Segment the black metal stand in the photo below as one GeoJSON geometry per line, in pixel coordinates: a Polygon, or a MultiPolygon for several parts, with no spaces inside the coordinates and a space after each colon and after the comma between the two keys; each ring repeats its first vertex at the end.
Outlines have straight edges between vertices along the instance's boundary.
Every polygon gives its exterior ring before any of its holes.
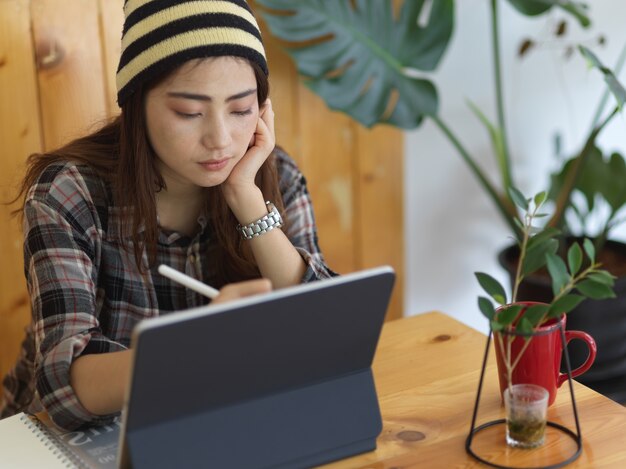
{"type": "MultiPolygon", "coordinates": [[[[506,469],[554,469],[566,466],[577,459],[582,452],[582,439],[578,415],[574,393],[569,355],[567,351],[567,344],[562,323],[557,324],[560,331],[567,372],[574,417],[576,428],[576,433],[569,429],[559,424],[548,421],[547,425],[555,428],[571,438],[576,442],[577,448],[574,454],[565,460],[556,464],[545,466],[534,466],[530,467],[508,466],[497,464],[486,460],[474,452],[471,446],[474,436],[479,432],[489,427],[497,425],[506,424],[506,419],[493,420],[476,427],[476,421],[483,382],[493,331],[490,330],[487,341],[480,377],[478,388],[472,419],[471,428],[465,444],[466,452],[480,462],[492,467],[506,469]]],[[[510,335],[525,336],[526,334],[511,332],[510,335]]],[[[545,332],[536,332],[531,335],[543,335],[545,332]]]]}

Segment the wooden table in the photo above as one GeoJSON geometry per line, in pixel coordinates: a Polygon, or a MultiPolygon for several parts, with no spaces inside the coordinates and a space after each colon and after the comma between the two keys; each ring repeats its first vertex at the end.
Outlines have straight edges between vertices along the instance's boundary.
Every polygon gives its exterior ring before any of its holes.
{"type": "MultiPolygon", "coordinates": [[[[490,467],[479,463],[465,452],[465,441],[469,432],[486,340],[484,335],[443,314],[434,312],[386,323],[373,366],[384,424],[377,450],[324,466],[328,469],[359,468],[383,469],[402,468],[457,468],[490,467]]],[[[574,388],[583,441],[583,453],[568,468],[626,468],[626,408],[576,382],[574,388]]],[[[558,463],[575,452],[576,445],[573,439],[549,427],[544,446],[533,450],[510,449],[504,443],[504,425],[497,425],[474,436],[473,450],[486,459],[504,465],[520,467],[535,467],[558,463]]],[[[489,357],[476,425],[504,417],[497,381],[495,356],[489,357]]],[[[569,386],[566,382],[559,391],[556,402],[549,409],[548,419],[575,431],[569,386]]]]}

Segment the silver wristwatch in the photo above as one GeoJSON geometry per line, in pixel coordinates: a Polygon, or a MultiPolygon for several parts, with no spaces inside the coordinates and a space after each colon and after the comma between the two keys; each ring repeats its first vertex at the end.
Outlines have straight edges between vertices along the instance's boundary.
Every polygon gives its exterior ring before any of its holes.
{"type": "Polygon", "coordinates": [[[266,215],[255,221],[246,225],[239,224],[236,228],[244,239],[251,239],[266,233],[275,228],[280,228],[283,224],[282,218],[276,207],[273,203],[266,201],[268,212],[266,215]]]}

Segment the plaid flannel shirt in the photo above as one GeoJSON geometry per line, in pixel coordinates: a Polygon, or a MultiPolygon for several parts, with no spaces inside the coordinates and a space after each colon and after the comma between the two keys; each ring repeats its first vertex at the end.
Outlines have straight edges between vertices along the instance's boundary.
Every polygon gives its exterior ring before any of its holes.
{"type": "MultiPolygon", "coordinates": [[[[74,359],[84,354],[113,352],[129,348],[132,329],[140,320],[206,304],[206,298],[159,275],[155,268],[143,273],[137,268],[129,237],[131,232],[120,224],[125,213],[113,204],[110,188],[86,166],[66,163],[50,165],[30,190],[25,204],[24,233],[25,272],[31,300],[32,316],[17,364],[4,380],[4,395],[0,410],[0,418],[22,411],[35,412],[45,409],[58,426],[71,430],[86,424],[95,425],[109,423],[115,415],[98,416],[90,413],[80,403],[70,384],[70,367],[74,359]],[[131,249],[122,249],[123,236],[131,249]]],[[[326,265],[319,249],[313,211],[305,180],[293,161],[281,151],[276,151],[279,182],[285,205],[285,218],[289,220],[287,235],[308,266],[301,282],[307,282],[336,275],[326,265]]],[[[211,270],[210,249],[217,247],[205,218],[199,217],[201,229],[193,239],[175,232],[160,232],[156,265],[163,263],[209,284],[220,285],[211,270]]]]}

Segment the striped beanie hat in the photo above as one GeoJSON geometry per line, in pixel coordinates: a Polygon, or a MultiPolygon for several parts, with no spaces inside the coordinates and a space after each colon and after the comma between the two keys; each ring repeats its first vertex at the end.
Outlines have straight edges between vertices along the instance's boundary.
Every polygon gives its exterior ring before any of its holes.
{"type": "Polygon", "coordinates": [[[219,56],[236,56],[243,57],[260,66],[267,76],[268,71],[265,53],[258,24],[245,0],[126,0],[124,8],[125,18],[122,40],[122,52],[116,78],[118,95],[118,103],[121,107],[141,84],[192,59],[219,56]]]}

